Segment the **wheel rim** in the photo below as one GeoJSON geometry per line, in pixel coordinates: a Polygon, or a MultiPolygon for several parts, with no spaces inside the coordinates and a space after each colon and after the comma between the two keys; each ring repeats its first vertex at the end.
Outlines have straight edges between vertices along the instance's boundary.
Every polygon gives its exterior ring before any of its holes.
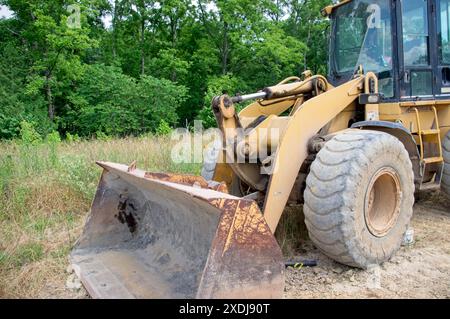
{"type": "Polygon", "coordinates": [[[365,212],[364,212],[366,224],[370,232],[377,237],[384,237],[395,225],[400,212],[401,192],[400,179],[397,173],[391,168],[385,167],[376,172],[371,179],[365,198],[365,212]]]}

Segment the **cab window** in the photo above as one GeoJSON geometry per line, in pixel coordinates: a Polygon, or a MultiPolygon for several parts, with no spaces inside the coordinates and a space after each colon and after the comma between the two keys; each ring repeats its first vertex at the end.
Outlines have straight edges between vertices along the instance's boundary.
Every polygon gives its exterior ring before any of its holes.
{"type": "Polygon", "coordinates": [[[427,1],[425,0],[403,0],[402,5],[403,33],[403,40],[404,62],[406,66],[429,65],[428,44],[428,36],[427,1]]]}
{"type": "Polygon", "coordinates": [[[425,96],[433,94],[432,81],[432,73],[430,65],[429,52],[429,38],[428,15],[428,5],[427,0],[401,0],[402,7],[403,57],[405,68],[410,71],[409,75],[404,82],[410,82],[409,91],[406,95],[415,96],[425,96]]]}
{"type": "Polygon", "coordinates": [[[366,72],[371,71],[376,73],[379,77],[379,88],[384,97],[389,98],[394,95],[392,72],[393,67],[392,50],[391,17],[390,1],[386,0],[355,0],[339,7],[335,12],[334,17],[334,22],[336,34],[334,45],[333,60],[332,68],[335,73],[340,74],[348,72],[352,72],[361,64],[366,72]]]}
{"type": "Polygon", "coordinates": [[[441,48],[440,57],[442,64],[450,64],[450,31],[449,27],[450,23],[450,0],[441,0],[440,3],[440,48],[441,48]]]}

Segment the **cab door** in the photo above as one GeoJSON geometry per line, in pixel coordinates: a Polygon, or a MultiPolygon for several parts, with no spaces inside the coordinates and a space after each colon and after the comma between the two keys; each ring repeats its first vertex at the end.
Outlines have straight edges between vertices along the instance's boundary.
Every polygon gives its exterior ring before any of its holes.
{"type": "Polygon", "coordinates": [[[436,72],[437,74],[437,87],[436,98],[448,98],[450,95],[450,0],[436,0],[436,19],[437,33],[438,63],[436,72]]]}
{"type": "Polygon", "coordinates": [[[400,8],[397,9],[397,17],[400,17],[399,26],[399,55],[400,77],[401,81],[400,90],[400,100],[417,99],[433,99],[436,91],[436,76],[435,72],[437,63],[435,48],[437,47],[430,44],[434,43],[434,31],[431,15],[433,11],[432,0],[400,0],[400,8]]]}

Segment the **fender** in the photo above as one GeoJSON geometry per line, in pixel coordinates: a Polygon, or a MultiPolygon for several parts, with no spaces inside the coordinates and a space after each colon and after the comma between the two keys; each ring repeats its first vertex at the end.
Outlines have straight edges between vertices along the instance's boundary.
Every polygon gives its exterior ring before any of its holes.
{"type": "Polygon", "coordinates": [[[401,124],[393,122],[385,121],[363,121],[352,124],[351,128],[355,128],[367,130],[372,130],[384,132],[389,134],[395,137],[401,141],[405,147],[409,154],[413,167],[415,184],[420,184],[422,176],[422,172],[420,162],[420,156],[418,148],[413,136],[410,131],[401,124]]]}

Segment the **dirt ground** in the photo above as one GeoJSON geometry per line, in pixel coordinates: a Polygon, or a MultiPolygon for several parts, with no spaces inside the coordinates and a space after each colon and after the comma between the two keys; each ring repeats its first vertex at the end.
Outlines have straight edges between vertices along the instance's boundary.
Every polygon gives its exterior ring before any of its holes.
{"type": "MultiPolygon", "coordinates": [[[[321,253],[308,241],[303,245],[301,255],[297,259],[314,259],[319,264],[315,267],[304,267],[300,269],[288,268],[286,272],[286,284],[284,298],[306,299],[315,298],[450,298],[450,201],[437,193],[422,194],[415,206],[412,224],[414,231],[414,244],[402,247],[398,253],[389,261],[378,267],[367,270],[361,270],[341,265],[328,258],[321,253]]],[[[83,289],[70,289],[59,287],[47,287],[52,289],[47,290],[41,297],[48,298],[89,298],[83,289]]],[[[70,284],[74,276],[67,274],[70,284]]]]}
{"type": "Polygon", "coordinates": [[[290,268],[286,270],[286,277],[285,298],[450,298],[450,201],[437,193],[421,194],[414,208],[414,214],[412,224],[414,231],[414,244],[402,247],[398,253],[389,261],[380,266],[365,271],[341,265],[328,258],[315,249],[309,241],[303,248],[307,251],[298,258],[315,259],[319,263],[316,267],[296,269],[290,268]]]}

